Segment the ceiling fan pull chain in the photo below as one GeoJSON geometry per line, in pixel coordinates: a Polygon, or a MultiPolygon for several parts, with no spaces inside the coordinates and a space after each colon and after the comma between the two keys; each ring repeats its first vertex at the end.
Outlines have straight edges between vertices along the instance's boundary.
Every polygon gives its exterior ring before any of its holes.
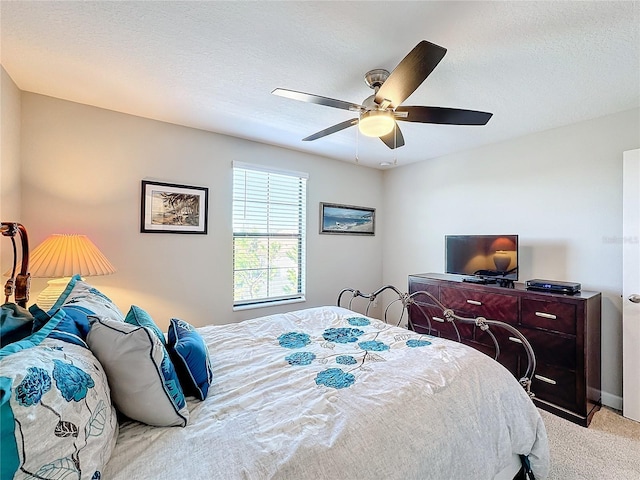
{"type": "Polygon", "coordinates": [[[356,143],[355,162],[357,164],[359,164],[359,129],[356,129],[356,143]]]}
{"type": "Polygon", "coordinates": [[[394,122],[394,151],[393,149],[394,154],[394,158],[393,165],[396,166],[397,166],[397,129],[398,127],[397,122],[394,122]]]}

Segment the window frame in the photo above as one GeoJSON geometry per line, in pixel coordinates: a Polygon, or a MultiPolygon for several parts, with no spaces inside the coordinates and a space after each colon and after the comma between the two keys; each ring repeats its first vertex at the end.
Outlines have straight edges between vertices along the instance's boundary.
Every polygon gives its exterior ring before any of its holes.
{"type": "MultiPolygon", "coordinates": [[[[307,230],[307,183],[309,175],[304,172],[295,171],[242,162],[234,161],[232,175],[232,233],[233,311],[302,302],[306,301],[306,252],[307,230]],[[236,171],[250,171],[265,174],[267,182],[270,174],[291,177],[297,179],[298,190],[300,190],[297,206],[297,216],[294,223],[298,225],[297,233],[271,233],[267,231],[258,232],[236,231],[236,171]],[[296,292],[288,295],[268,295],[264,297],[241,300],[236,300],[236,241],[240,238],[258,238],[267,240],[292,238],[297,240],[298,257],[296,266],[298,278],[296,292]]],[[[270,207],[278,203],[269,201],[270,186],[266,188],[267,194],[264,201],[270,207]]],[[[273,285],[271,278],[267,274],[267,293],[273,285]]],[[[267,259],[267,266],[260,268],[267,271],[272,268],[271,259],[267,259]]],[[[245,198],[249,189],[243,190],[245,198]]],[[[267,246],[267,257],[271,251],[267,246]]],[[[246,207],[246,199],[241,203],[246,207]]],[[[269,229],[268,223],[266,229],[269,229]]]]}

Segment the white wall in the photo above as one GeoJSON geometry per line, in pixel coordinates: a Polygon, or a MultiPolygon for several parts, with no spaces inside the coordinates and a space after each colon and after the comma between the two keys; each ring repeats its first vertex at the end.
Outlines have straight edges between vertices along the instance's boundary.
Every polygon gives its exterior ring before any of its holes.
{"type": "MultiPolygon", "coordinates": [[[[125,314],[131,304],[136,304],[147,310],[165,330],[171,316],[177,316],[196,325],[227,323],[283,311],[334,303],[340,289],[347,286],[373,290],[382,282],[382,235],[370,237],[319,235],[319,201],[374,207],[380,212],[382,195],[382,172],[372,169],[204,131],[159,122],[29,93],[22,92],[22,160],[23,218],[36,246],[51,233],[80,233],[88,235],[119,271],[114,275],[88,278],[90,282],[112,298],[125,314]],[[234,160],[264,164],[308,173],[307,301],[302,304],[232,312],[232,233],[231,226],[232,164],[234,160]],[[209,235],[139,234],[140,184],[142,179],[209,187],[209,235]]],[[[32,298],[46,285],[46,281],[33,279],[32,298]]],[[[377,215],[377,231],[384,229],[384,217],[377,215]]]]}
{"type": "Polygon", "coordinates": [[[621,355],[622,231],[622,151],[640,147],[640,110],[634,109],[616,114],[531,135],[520,138],[387,171],[384,180],[384,214],[383,277],[385,281],[407,288],[407,275],[414,273],[444,272],[444,235],[449,234],[520,234],[520,280],[539,278],[580,282],[585,290],[602,291],[602,387],[604,403],[620,408],[622,359],[621,355]]]}
{"type": "MultiPolygon", "coordinates": [[[[20,125],[21,116],[20,91],[2,66],[0,66],[0,203],[0,221],[11,222],[21,222],[20,207],[21,194],[20,181],[20,125]]],[[[0,277],[3,289],[6,279],[2,275],[11,265],[13,258],[13,252],[10,242],[3,236],[0,240],[0,265],[8,267],[0,271],[0,277]]]]}
{"type": "MultiPolygon", "coordinates": [[[[521,280],[537,277],[581,282],[585,290],[603,291],[602,380],[604,404],[619,407],[621,391],[621,152],[640,147],[640,113],[637,109],[383,172],[320,157],[22,92],[22,106],[15,109],[15,91],[8,96],[14,106],[7,110],[3,83],[2,203],[19,204],[20,193],[5,194],[5,135],[22,138],[20,146],[10,148],[9,158],[21,157],[22,221],[30,230],[32,249],[50,233],[86,233],[118,268],[116,275],[89,279],[126,311],[132,302],[146,308],[163,328],[171,316],[179,316],[197,325],[225,323],[291,309],[333,303],[338,290],[347,285],[368,291],[388,283],[406,288],[408,274],[444,270],[444,235],[452,233],[519,233],[521,246],[521,280]],[[308,172],[308,262],[307,303],[232,313],[231,234],[231,163],[234,159],[308,172]],[[139,234],[140,180],[145,179],[206,186],[210,189],[209,235],[139,234]],[[318,234],[318,203],[322,201],[376,207],[378,234],[374,237],[345,237],[318,234]],[[15,118],[22,116],[21,130],[15,118]]],[[[46,282],[33,279],[32,299],[46,282]]]]}

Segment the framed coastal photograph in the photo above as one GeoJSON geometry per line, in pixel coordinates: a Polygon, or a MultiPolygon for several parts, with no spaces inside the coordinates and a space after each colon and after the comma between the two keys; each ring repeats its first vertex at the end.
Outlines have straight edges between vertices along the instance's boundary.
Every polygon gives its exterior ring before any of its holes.
{"type": "Polygon", "coordinates": [[[375,235],[375,209],[371,208],[320,202],[320,234],[375,235]]]}
{"type": "Polygon", "coordinates": [[[141,233],[174,233],[207,234],[208,200],[208,188],[202,187],[182,185],[142,180],[141,207],[141,233]]]}

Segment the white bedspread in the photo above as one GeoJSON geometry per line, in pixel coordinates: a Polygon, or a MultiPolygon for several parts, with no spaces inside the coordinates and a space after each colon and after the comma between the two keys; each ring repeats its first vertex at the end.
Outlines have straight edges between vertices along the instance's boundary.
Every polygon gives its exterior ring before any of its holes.
{"type": "Polygon", "coordinates": [[[491,479],[508,464],[514,454],[528,454],[537,480],[543,480],[548,475],[549,459],[546,432],[538,411],[513,376],[494,360],[464,345],[407,331],[338,307],[323,307],[264,317],[235,324],[199,328],[209,347],[214,371],[214,383],[205,402],[189,399],[190,422],[187,427],[158,428],[127,421],[122,425],[114,452],[102,478],[109,480],[156,479],[328,479],[335,480],[380,479],[491,479]]]}

